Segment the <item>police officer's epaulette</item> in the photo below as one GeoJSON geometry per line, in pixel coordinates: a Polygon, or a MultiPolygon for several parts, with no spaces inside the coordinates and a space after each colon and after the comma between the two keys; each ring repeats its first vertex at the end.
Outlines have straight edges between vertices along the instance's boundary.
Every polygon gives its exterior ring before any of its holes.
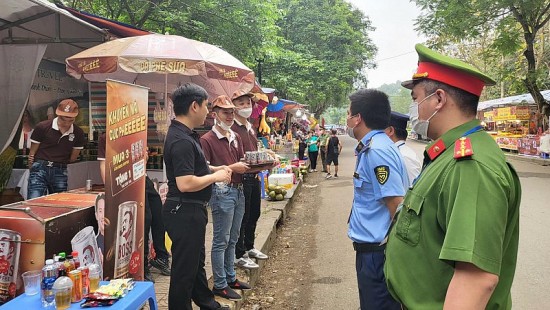
{"type": "Polygon", "coordinates": [[[429,147],[426,151],[431,161],[435,160],[439,155],[443,153],[443,152],[446,148],[445,144],[443,140],[439,139],[440,140],[435,141],[430,148],[429,147]]]}
{"type": "Polygon", "coordinates": [[[466,137],[462,137],[455,141],[454,153],[454,157],[456,160],[467,159],[471,159],[471,156],[474,154],[470,138],[466,137]]]}

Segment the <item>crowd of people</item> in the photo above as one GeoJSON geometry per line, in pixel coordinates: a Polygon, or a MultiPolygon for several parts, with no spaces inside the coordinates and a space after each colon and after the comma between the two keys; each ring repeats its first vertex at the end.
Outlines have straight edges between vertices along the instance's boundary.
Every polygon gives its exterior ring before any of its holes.
{"type": "MultiPolygon", "coordinates": [[[[353,179],[354,197],[348,223],[348,234],[356,254],[356,270],[361,309],[511,309],[511,287],[517,259],[521,188],[518,177],[492,138],[484,131],[476,115],[478,101],[484,86],[494,84],[493,80],[469,64],[435,52],[418,44],[419,63],[413,78],[401,84],[411,90],[412,100],[409,116],[391,111],[388,95],[373,89],[361,89],[351,95],[347,118],[347,135],[358,141],[353,179]],[[414,131],[433,140],[424,153],[422,165],[414,152],[405,145],[409,117],[414,131]]],[[[166,201],[163,206],[150,178],[146,179],[146,237],[152,232],[157,257],[145,265],[145,278],[150,279],[149,264],[170,277],[169,309],[192,309],[192,301],[202,309],[230,309],[215,300],[215,295],[232,300],[242,299],[236,289],[245,290],[252,287],[236,277],[235,267],[254,269],[259,267],[255,260],[269,258],[254,245],[256,225],[260,215],[260,181],[256,170],[241,161],[246,152],[258,150],[257,133],[249,120],[253,104],[252,95],[243,92],[216,97],[209,111],[207,91],[195,84],[185,84],[174,90],[172,96],[175,117],[167,132],[164,149],[168,190],[166,201]],[[213,226],[211,259],[214,284],[209,288],[205,270],[205,239],[207,220],[207,206],[211,206],[213,226]],[[194,129],[203,125],[209,112],[215,118],[214,127],[201,137],[194,129]],[[172,241],[172,263],[164,245],[164,230],[172,241]]],[[[82,130],[73,124],[78,111],[76,101],[64,100],[58,106],[55,119],[39,123],[31,135],[29,197],[66,190],[66,165],[75,160],[84,142],[82,130]]],[[[338,167],[342,144],[335,130],[297,130],[293,127],[292,132],[299,141],[299,159],[309,158],[310,172],[316,172],[319,152],[325,179],[338,178],[338,167]]],[[[100,138],[99,158],[104,173],[105,136],[100,138]]]]}

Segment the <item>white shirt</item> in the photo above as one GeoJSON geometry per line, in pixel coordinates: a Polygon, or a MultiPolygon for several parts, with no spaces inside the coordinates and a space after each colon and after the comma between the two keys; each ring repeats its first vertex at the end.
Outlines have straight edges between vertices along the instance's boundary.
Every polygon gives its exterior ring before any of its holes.
{"type": "Polygon", "coordinates": [[[400,141],[395,142],[396,147],[398,148],[404,160],[409,180],[409,184],[412,185],[416,177],[420,174],[421,168],[421,163],[416,153],[408,146],[407,146],[403,140],[398,140],[400,141]]]}

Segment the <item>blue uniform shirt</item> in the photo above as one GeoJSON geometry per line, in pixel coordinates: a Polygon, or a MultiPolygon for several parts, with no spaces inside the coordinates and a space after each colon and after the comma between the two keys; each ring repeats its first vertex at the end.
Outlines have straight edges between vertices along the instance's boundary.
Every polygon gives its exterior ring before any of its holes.
{"type": "Polygon", "coordinates": [[[384,202],[384,197],[399,196],[404,196],[409,183],[404,162],[398,150],[386,134],[380,130],[371,130],[361,141],[363,148],[358,152],[356,167],[353,180],[354,186],[354,199],[349,221],[348,235],[351,240],[358,243],[377,243],[382,242],[388,231],[390,224],[390,216],[389,211],[384,202]]]}

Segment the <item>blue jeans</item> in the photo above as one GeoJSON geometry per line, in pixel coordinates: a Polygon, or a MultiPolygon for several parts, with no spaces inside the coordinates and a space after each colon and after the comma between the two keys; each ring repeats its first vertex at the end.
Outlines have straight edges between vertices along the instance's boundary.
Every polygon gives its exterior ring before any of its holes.
{"type": "Polygon", "coordinates": [[[67,169],[58,167],[50,167],[38,162],[34,162],[30,169],[27,199],[37,198],[49,194],[63,192],[67,190],[67,169]]]}
{"type": "Polygon", "coordinates": [[[213,191],[210,203],[212,211],[213,229],[213,237],[211,257],[214,280],[214,288],[218,289],[222,289],[228,286],[228,282],[233,282],[236,278],[234,263],[235,257],[235,247],[240,234],[240,229],[245,209],[245,202],[242,188],[239,189],[228,186],[221,186],[215,185],[213,191]]]}

